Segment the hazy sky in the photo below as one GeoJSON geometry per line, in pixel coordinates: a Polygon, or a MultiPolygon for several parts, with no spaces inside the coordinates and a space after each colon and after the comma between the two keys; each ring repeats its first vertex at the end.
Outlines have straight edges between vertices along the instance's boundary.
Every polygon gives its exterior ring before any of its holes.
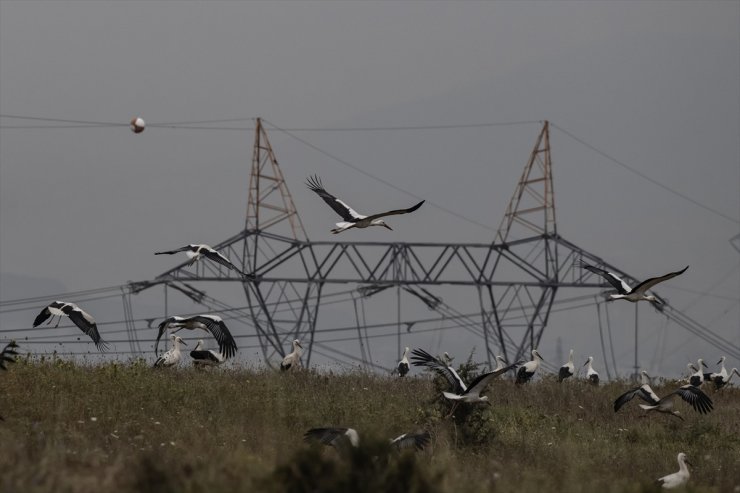
{"type": "MultiPolygon", "coordinates": [[[[544,119],[558,125],[550,131],[559,234],[640,278],[692,266],[660,291],[673,305],[733,342],[740,345],[740,257],[729,241],[740,229],[740,3],[735,1],[667,2],[37,2],[1,0],[0,11],[0,300],[120,285],[129,280],[151,279],[177,262],[151,253],[195,242],[217,243],[243,228],[253,134],[248,130],[150,128],[136,136],[124,127],[34,129],[9,127],[51,123],[6,117],[19,116],[124,123],[137,115],[152,123],[261,117],[282,128],[435,125],[535,121],[531,124],[417,131],[297,132],[303,140],[413,194],[496,229],[544,119]],[[559,128],[702,206],[654,185],[570,137],[559,128]]],[[[328,191],[343,195],[358,210],[371,212],[379,205],[410,206],[416,199],[375,181],[274,129],[269,135],[310,239],[330,240],[335,214],[302,184],[308,174],[320,174],[328,191]]],[[[494,233],[428,205],[411,215],[393,218],[394,231],[379,229],[346,232],[343,240],[487,242],[494,233]]],[[[720,352],[694,340],[690,334],[643,308],[644,365],[674,376],[699,356],[715,362],[720,352]],[[659,364],[649,358],[663,351],[659,364]]],[[[594,308],[553,317],[539,350],[557,366],[556,344],[577,349],[577,357],[600,354],[594,308]]],[[[631,367],[632,305],[613,306],[619,361],[631,367]]],[[[444,347],[463,355],[481,341],[457,337],[449,331],[432,338],[407,338],[404,345],[444,347]]],[[[20,336],[44,301],[31,311],[4,313],[1,339],[20,336]]],[[[395,340],[379,340],[372,357],[386,365],[396,357],[395,340]]],[[[100,305],[95,313],[101,321],[121,319],[119,301],[114,310],[100,305]]],[[[142,301],[137,313],[158,309],[156,300],[142,301]]],[[[251,126],[247,121],[222,126],[251,126]]]]}

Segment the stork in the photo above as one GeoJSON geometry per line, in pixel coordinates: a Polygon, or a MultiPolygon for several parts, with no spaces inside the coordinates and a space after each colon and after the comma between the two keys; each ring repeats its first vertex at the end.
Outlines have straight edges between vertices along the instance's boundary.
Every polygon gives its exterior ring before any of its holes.
{"type": "Polygon", "coordinates": [[[299,368],[301,365],[301,357],[303,348],[299,340],[297,339],[292,342],[293,351],[284,357],[280,365],[281,371],[285,371],[290,370],[294,368],[299,368]]]}
{"type": "Polygon", "coordinates": [[[712,381],[715,385],[715,388],[718,390],[722,388],[729,383],[734,374],[740,377],[740,373],[737,368],[734,368],[730,371],[728,376],[724,377],[721,374],[714,377],[712,381]]]}
{"type": "Polygon", "coordinates": [[[656,480],[656,484],[660,486],[664,489],[674,489],[683,486],[688,482],[690,475],[687,465],[692,465],[687,459],[685,453],[682,452],[678,454],[677,459],[679,466],[679,471],[662,477],[656,480]]]}
{"type": "Polygon", "coordinates": [[[540,365],[544,360],[536,349],[533,349],[531,353],[533,358],[532,360],[525,363],[518,369],[515,383],[518,385],[528,382],[533,376],[540,365]]]}
{"type": "Polygon", "coordinates": [[[562,382],[565,378],[569,378],[575,374],[575,370],[574,366],[573,359],[574,350],[570,348],[568,361],[560,368],[558,378],[558,382],[562,382]]]}
{"type": "Polygon", "coordinates": [[[220,351],[226,360],[235,355],[238,348],[234,339],[221,317],[214,315],[204,314],[188,317],[172,316],[167,318],[158,325],[159,330],[155,346],[155,354],[157,354],[158,346],[160,340],[165,331],[169,328],[176,329],[172,332],[177,332],[183,329],[194,330],[198,329],[207,331],[212,334],[218,343],[220,351]]]}
{"type": "MultiPolygon", "coordinates": [[[[322,444],[333,447],[338,450],[345,450],[350,446],[355,448],[359,446],[359,435],[356,430],[352,428],[336,427],[328,427],[324,428],[313,428],[304,433],[304,441],[315,441],[322,444]]],[[[431,437],[430,432],[425,431],[416,433],[405,433],[395,438],[389,440],[391,447],[399,451],[412,448],[418,451],[422,450],[429,444],[431,437]]]]}
{"type": "Polygon", "coordinates": [[[660,304],[661,302],[655,295],[646,295],[646,292],[658,283],[668,280],[681,274],[687,270],[689,266],[679,271],[669,273],[662,276],[647,279],[632,288],[616,274],[587,264],[581,260],[581,265],[586,269],[602,277],[617,290],[617,294],[609,294],[610,300],[624,299],[631,302],[648,301],[660,304]]]}
{"type": "Polygon", "coordinates": [[[47,326],[51,323],[55,317],[59,317],[55,328],[58,326],[62,316],[68,316],[73,323],[92,339],[98,349],[103,352],[107,350],[109,346],[102,340],[97,327],[95,319],[87,312],[83,310],[77,305],[73,303],[60,301],[55,301],[42,309],[33,322],[33,327],[36,327],[48,319],[47,326]]]}
{"type": "Polygon", "coordinates": [[[180,345],[187,345],[181,337],[174,335],[170,335],[173,342],[173,347],[159,357],[155,362],[153,366],[156,368],[159,367],[170,367],[175,365],[181,360],[181,349],[180,345]]]}
{"type": "Polygon", "coordinates": [[[467,389],[460,393],[443,392],[444,397],[450,400],[456,401],[451,410],[448,416],[451,416],[460,402],[470,403],[483,402],[490,404],[488,396],[481,396],[480,394],[493,379],[517,366],[515,363],[499,370],[484,373],[480,375],[471,382],[467,389]]]}
{"type": "Polygon", "coordinates": [[[0,353],[0,369],[7,370],[6,363],[13,363],[16,361],[15,358],[19,353],[15,350],[19,347],[15,341],[11,340],[3,349],[0,353]]]}
{"type": "Polygon", "coordinates": [[[222,254],[207,244],[190,244],[174,250],[155,252],[155,255],[172,255],[181,252],[185,252],[190,261],[186,264],[190,266],[203,257],[205,257],[217,263],[237,272],[243,276],[248,277],[252,277],[240,269],[222,254]]]}
{"type": "Polygon", "coordinates": [[[702,369],[702,367],[707,368],[709,367],[706,364],[700,357],[697,362],[697,368],[696,372],[689,376],[689,383],[693,386],[700,387],[709,376],[711,374],[707,373],[705,374],[702,369]]]}
{"type": "Polygon", "coordinates": [[[190,352],[190,355],[193,360],[193,364],[199,367],[210,366],[217,366],[224,362],[226,358],[219,352],[212,350],[207,350],[203,349],[204,343],[202,339],[199,339],[196,346],[193,351],[190,352]]]}
{"type": "Polygon", "coordinates": [[[593,369],[592,365],[593,357],[589,356],[587,360],[583,366],[588,366],[587,373],[587,378],[591,384],[595,385],[599,385],[599,374],[593,369]]]}
{"type": "Polygon", "coordinates": [[[658,397],[648,383],[643,383],[640,387],[634,388],[619,396],[614,403],[614,411],[616,412],[625,404],[636,396],[647,402],[649,405],[640,404],[641,408],[649,412],[654,411],[669,414],[684,420],[678,411],[673,411],[673,399],[675,395],[680,396],[683,400],[691,405],[697,413],[704,414],[709,413],[713,408],[713,404],[710,398],[697,387],[687,384],[675,390],[662,398],[658,397]]]}
{"type": "Polygon", "coordinates": [[[408,359],[409,347],[405,347],[403,355],[397,366],[397,370],[399,377],[404,377],[408,373],[409,369],[409,361],[408,359]]]}
{"type": "Polygon", "coordinates": [[[336,212],[341,216],[344,221],[335,224],[337,227],[331,230],[331,233],[336,234],[352,228],[365,228],[371,226],[381,226],[392,230],[392,228],[386,224],[382,217],[411,213],[418,209],[425,201],[423,200],[415,205],[407,209],[398,209],[366,216],[358,213],[343,201],[330,194],[325,190],[321,181],[318,176],[309,177],[306,184],[308,188],[316,193],[336,212]]]}
{"type": "Polygon", "coordinates": [[[503,368],[509,364],[507,362],[502,355],[497,355],[495,359],[496,359],[496,366],[493,371],[497,371],[503,368]]]}

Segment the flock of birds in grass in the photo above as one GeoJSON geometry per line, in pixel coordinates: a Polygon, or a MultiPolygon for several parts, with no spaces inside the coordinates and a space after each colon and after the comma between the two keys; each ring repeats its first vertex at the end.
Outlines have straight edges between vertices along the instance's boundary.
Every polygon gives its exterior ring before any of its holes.
{"type": "MultiPolygon", "coordinates": [[[[544,360],[536,348],[531,351],[532,359],[509,364],[500,356],[496,357],[497,367],[481,374],[469,382],[465,382],[451,364],[451,359],[446,352],[442,358],[433,356],[423,349],[413,349],[410,360],[407,346],[395,372],[401,378],[410,372],[410,365],[424,367],[435,372],[448,382],[449,388],[441,394],[452,403],[447,417],[452,416],[459,405],[490,404],[489,396],[482,394],[493,380],[511,370],[515,370],[515,382],[519,387],[531,380],[544,360]]],[[[688,383],[661,397],[651,389],[649,376],[644,370],[641,374],[641,385],[628,390],[616,398],[613,405],[615,413],[635,397],[645,401],[639,406],[647,412],[665,413],[683,420],[678,410],[674,410],[674,398],[678,396],[700,414],[710,413],[713,408],[712,400],[699,388],[706,382],[712,382],[717,390],[728,384],[733,375],[740,375],[735,367],[728,374],[723,356],[719,362],[721,369],[717,372],[703,372],[707,366],[702,359],[687,365],[691,372],[688,383]]],[[[221,317],[211,314],[202,314],[188,317],[171,316],[159,323],[155,349],[156,355],[161,337],[170,330],[171,348],[157,357],[153,367],[173,367],[182,360],[182,347],[188,344],[176,333],[182,329],[206,331],[217,341],[219,351],[205,349],[202,338],[190,353],[194,365],[201,367],[219,365],[235,355],[238,349],[234,338],[221,317]]],[[[343,201],[327,192],[318,176],[308,177],[307,186],[326,202],[342,219],[330,233],[337,234],[352,228],[364,228],[376,226],[392,229],[382,218],[389,216],[411,213],[420,208],[424,200],[407,209],[399,209],[365,216],[358,213],[343,201]]],[[[34,327],[57,320],[58,327],[60,318],[66,316],[90,338],[99,350],[104,351],[110,346],[101,339],[94,317],[74,303],[54,301],[42,309],[33,322],[34,327]]],[[[647,293],[654,286],[684,273],[688,267],[661,276],[650,278],[632,287],[615,274],[591,265],[581,262],[583,268],[601,277],[617,291],[609,296],[613,300],[661,302],[656,296],[647,293]]],[[[155,252],[155,256],[185,253],[191,265],[204,258],[236,272],[247,282],[254,279],[218,251],[206,244],[191,244],[177,249],[155,252]]],[[[352,428],[325,427],[309,429],[303,437],[308,441],[313,441],[342,450],[359,446],[359,434],[352,428]]],[[[393,448],[422,450],[429,444],[431,437],[427,431],[403,434],[388,441],[393,448]]],[[[689,478],[686,454],[678,453],[679,471],[656,480],[664,488],[673,488],[685,485],[689,478]]],[[[299,340],[293,340],[291,352],[284,357],[279,368],[284,371],[294,370],[301,367],[302,346],[299,340]]],[[[6,369],[6,363],[14,362],[18,345],[11,341],[0,354],[0,369],[6,369]]],[[[571,348],[567,363],[558,370],[558,382],[574,377],[576,371],[571,348]]],[[[585,363],[587,381],[594,385],[599,385],[599,374],[593,367],[593,357],[589,356],[585,363]]],[[[143,119],[135,128],[144,130],[143,119]]]]}

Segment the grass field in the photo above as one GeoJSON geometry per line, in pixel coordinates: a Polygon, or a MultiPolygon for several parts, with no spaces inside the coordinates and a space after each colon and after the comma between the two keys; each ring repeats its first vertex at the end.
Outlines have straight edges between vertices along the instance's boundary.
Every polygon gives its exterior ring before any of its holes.
{"type": "MultiPolygon", "coordinates": [[[[438,383],[416,368],[404,379],[354,373],[333,374],[308,371],[282,374],[267,370],[196,370],[189,368],[156,371],[138,362],[88,366],[59,361],[19,361],[0,376],[0,490],[4,492],[155,492],[339,491],[478,492],[629,492],[658,491],[652,483],[658,477],[677,471],[676,455],[683,450],[694,465],[688,492],[740,492],[740,389],[727,388],[717,393],[707,390],[714,402],[714,412],[702,417],[680,401],[676,404],[686,421],[661,414],[643,418],[635,400],[616,414],[612,410],[613,399],[632,385],[621,381],[593,388],[582,381],[558,382],[548,377],[517,389],[509,380],[496,381],[487,389],[494,405],[461,409],[453,418],[443,419],[448,408],[438,397],[438,383]],[[360,431],[361,447],[349,456],[340,456],[335,450],[306,445],[301,437],[308,428],[320,426],[350,426],[360,431]],[[431,447],[420,453],[392,454],[385,439],[423,428],[433,433],[431,447]]],[[[676,387],[674,381],[652,386],[659,395],[676,387]]]]}

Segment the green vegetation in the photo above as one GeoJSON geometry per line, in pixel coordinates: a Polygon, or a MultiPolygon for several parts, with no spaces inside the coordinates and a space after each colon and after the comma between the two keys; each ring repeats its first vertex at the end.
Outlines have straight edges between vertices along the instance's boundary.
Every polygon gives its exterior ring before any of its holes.
{"type": "MultiPolygon", "coordinates": [[[[694,465],[688,490],[696,492],[733,492],[740,484],[740,390],[731,387],[711,394],[716,410],[703,417],[678,400],[676,404],[687,421],[663,415],[644,417],[634,401],[615,415],[612,400],[632,384],[619,382],[593,387],[580,380],[558,384],[553,376],[517,388],[508,380],[497,381],[487,389],[493,405],[461,406],[453,418],[444,419],[449,409],[434,387],[440,384],[415,368],[406,379],[354,373],[336,374],[307,371],[283,374],[263,369],[177,369],[155,370],[140,362],[88,366],[60,361],[19,361],[0,374],[0,467],[0,492],[28,492],[248,492],[252,491],[389,492],[657,492],[652,483],[657,477],[677,471],[676,454],[683,450],[694,465]],[[304,443],[302,437],[306,429],[319,426],[351,426],[360,432],[361,447],[343,455],[332,449],[304,443]],[[424,429],[432,433],[432,444],[423,452],[392,453],[386,440],[408,431],[424,429]]],[[[658,394],[675,388],[676,382],[653,386],[658,394]]]]}

